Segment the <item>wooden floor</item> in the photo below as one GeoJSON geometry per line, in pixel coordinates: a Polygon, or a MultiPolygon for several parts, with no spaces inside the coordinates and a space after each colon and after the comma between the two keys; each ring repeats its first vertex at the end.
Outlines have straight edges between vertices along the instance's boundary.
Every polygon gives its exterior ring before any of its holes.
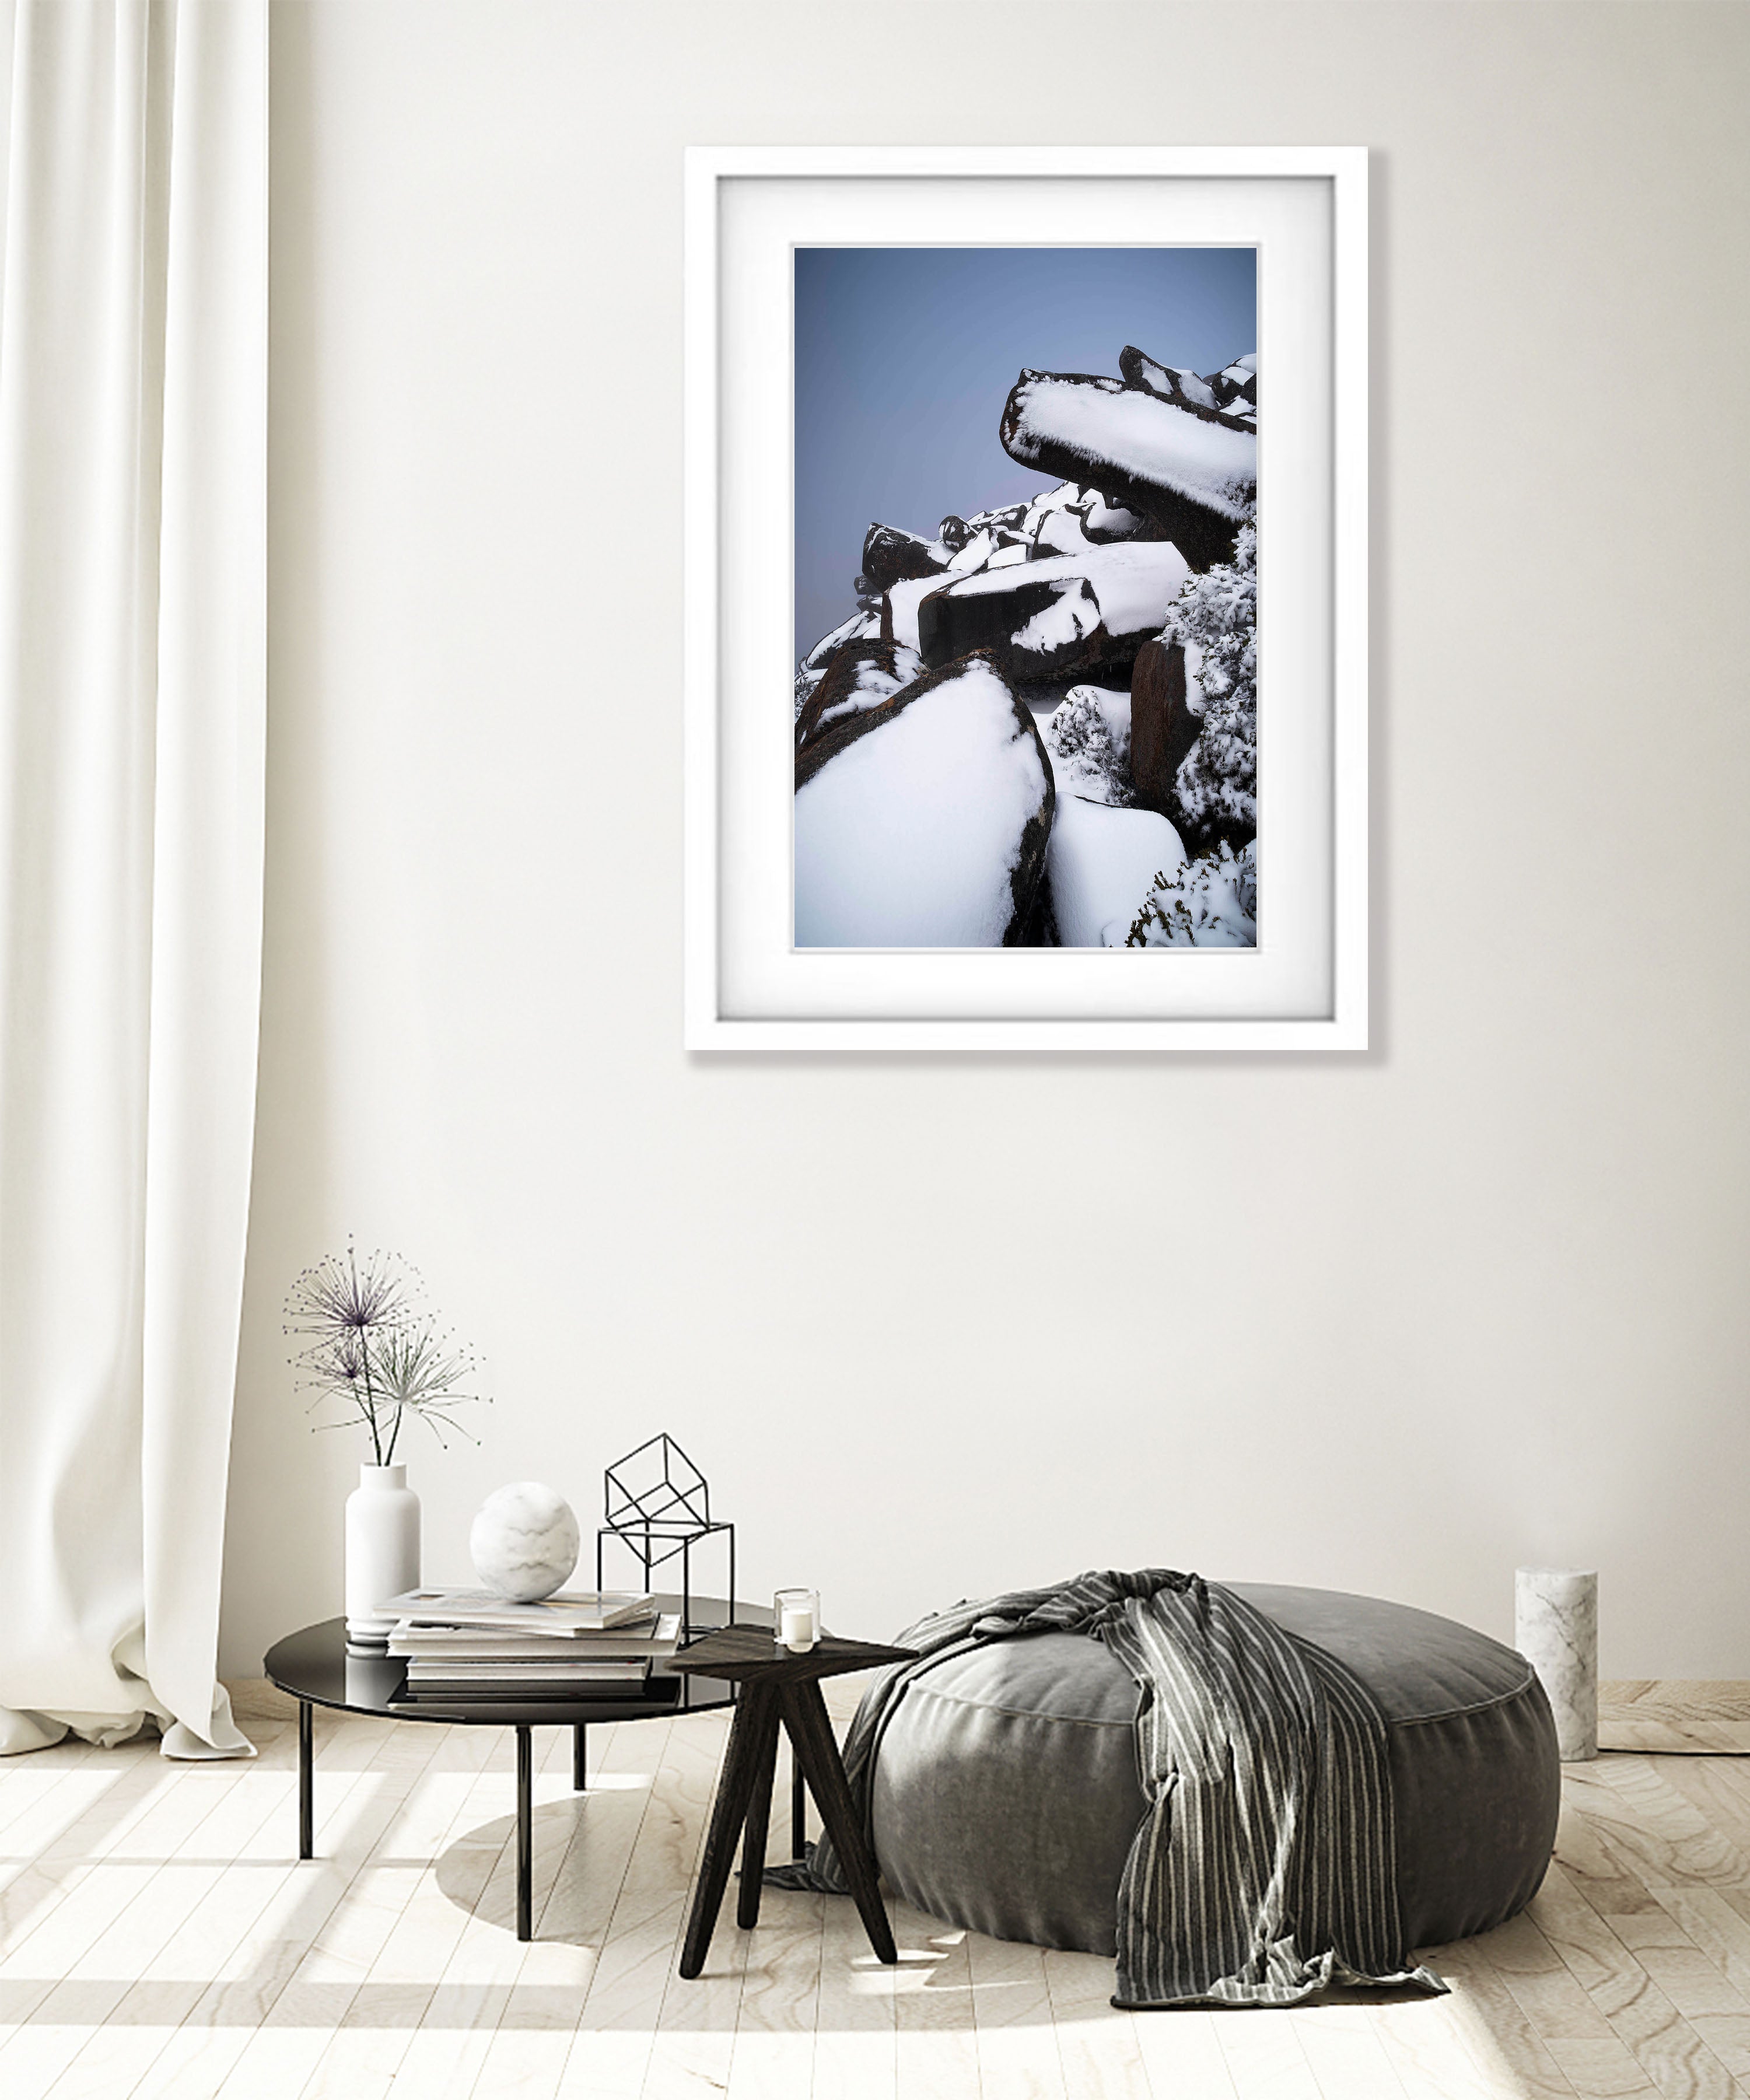
{"type": "Polygon", "coordinates": [[[1750,1754],[1750,1686],[1742,1682],[1662,1680],[1608,1682],[1599,1686],[1599,1744],[1604,1749],[1655,1751],[1704,1751],[1750,1754]]]}
{"type": "Polygon", "coordinates": [[[148,1745],[105,1753],[70,1745],[0,1763],[0,2092],[6,2100],[554,2100],[554,2096],[934,2097],[951,2100],[1558,2100],[1750,2094],[1750,1762],[1721,1754],[1617,1754],[1568,1771],[1558,1860],[1530,1913],[1488,1937],[1428,1954],[1454,1987],[1449,1998],[1338,2002],[1285,2012],[1122,2014],[1109,2008],[1110,1963],[990,1941],[894,1905],[899,1969],[874,1964],[848,1901],[769,1893],[756,1934],[721,1923],[704,1978],[681,1982],[673,1958],[725,1727],[721,1715],[624,1725],[593,1736],[593,1790],[571,1795],[568,1736],[551,1732],[536,1786],[537,1940],[521,1946],[513,1934],[512,1750],[503,1733],[321,1715],[318,1726],[318,1860],[296,1860],[295,1729],[246,1707],[257,1762],[173,1766],[148,1745]]]}

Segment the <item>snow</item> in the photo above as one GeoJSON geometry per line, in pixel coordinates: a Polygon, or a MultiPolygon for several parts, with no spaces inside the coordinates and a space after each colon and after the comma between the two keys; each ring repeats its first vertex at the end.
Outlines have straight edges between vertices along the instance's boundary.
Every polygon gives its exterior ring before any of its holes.
{"type": "Polygon", "coordinates": [[[1013,393],[1016,420],[1007,446],[1013,457],[1036,462],[1042,447],[1060,445],[1089,463],[1089,481],[1099,481],[1101,469],[1114,466],[1135,479],[1172,491],[1239,523],[1245,515],[1258,480],[1256,434],[1206,421],[1147,392],[1035,373],[1019,382],[1013,393]]]}
{"type": "Polygon", "coordinates": [[[1092,707],[1104,719],[1119,757],[1128,762],[1131,721],[1131,696],[1128,688],[1117,689],[1083,683],[1070,688],[1065,697],[1065,706],[1082,704],[1092,707]]]}
{"type": "Polygon", "coordinates": [[[968,522],[974,532],[987,528],[993,531],[1003,527],[1018,528],[1025,518],[1028,506],[1020,501],[975,514],[968,522]]]}
{"type": "Polygon", "coordinates": [[[1214,409],[1219,406],[1212,385],[1191,368],[1168,367],[1133,347],[1126,349],[1120,360],[1126,385],[1167,400],[1188,399],[1203,408],[1214,409]]]}
{"type": "Polygon", "coordinates": [[[1248,386],[1254,392],[1259,360],[1254,352],[1235,360],[1214,377],[1217,383],[1234,390],[1223,412],[1228,415],[1255,415],[1254,404],[1242,398],[1248,386]]]}
{"type": "Polygon", "coordinates": [[[1078,578],[1057,588],[1051,601],[1009,637],[1012,646],[1031,654],[1047,656],[1072,647],[1100,624],[1100,607],[1084,579],[1078,578]]]}
{"type": "Polygon", "coordinates": [[[1051,514],[1069,510],[1081,502],[1079,486],[1073,483],[1065,483],[1034,497],[1028,506],[1020,529],[1029,541],[1036,540],[1042,526],[1051,514]]]}
{"type": "Polygon", "coordinates": [[[1110,505],[1102,495],[1095,491],[1083,514],[1085,533],[1091,537],[1103,537],[1108,540],[1119,539],[1139,529],[1143,522],[1139,514],[1122,506],[1110,505]]]}
{"type": "Polygon", "coordinates": [[[922,671],[921,660],[910,649],[894,648],[894,672],[888,673],[876,662],[868,660],[858,665],[852,693],[839,704],[822,712],[815,734],[844,716],[874,708],[910,683],[922,671]]]}
{"type": "Polygon", "coordinates": [[[856,639],[872,638],[879,633],[879,615],[859,611],[820,640],[801,660],[800,668],[805,672],[824,671],[831,655],[845,642],[856,639]]]}
{"type": "Polygon", "coordinates": [[[1122,946],[1158,875],[1174,876],[1184,862],[1184,851],[1176,831],[1166,818],[1149,810],[1109,807],[1068,792],[1059,796],[1048,849],[1047,873],[1060,945],[1073,947],[1122,946]]]}
{"type": "Polygon", "coordinates": [[[858,612],[817,643],[800,664],[793,689],[794,718],[798,717],[823,679],[829,660],[837,649],[851,640],[873,638],[879,635],[880,625],[879,611],[858,612]]]}
{"type": "Polygon", "coordinates": [[[994,549],[995,542],[992,532],[987,528],[976,532],[965,545],[948,563],[948,573],[955,575],[971,572],[981,568],[989,558],[994,549]]]}
{"type": "Polygon", "coordinates": [[[1187,688],[1186,702],[1189,713],[1201,717],[1206,711],[1206,701],[1201,686],[1201,673],[1204,652],[1201,645],[1188,636],[1181,637],[1187,688]]]}
{"type": "Polygon", "coordinates": [[[1068,556],[1089,550],[1091,545],[1083,529],[1082,518],[1074,513],[1057,511],[1047,516],[1042,523],[1036,543],[1043,558],[1052,554],[1068,556]]]}
{"type": "MultiPolygon", "coordinates": [[[[1166,880],[1148,890],[1138,946],[1255,947],[1257,944],[1256,840],[1249,841],[1237,856],[1223,840],[1215,854],[1187,861],[1179,869],[1166,871],[1166,880]]],[[[1119,942],[1129,946],[1126,934],[1120,933],[1119,942]]]]}
{"type": "Polygon", "coordinates": [[[901,647],[915,651],[919,646],[918,629],[918,608],[923,596],[947,587],[947,579],[940,575],[922,579],[910,580],[892,585],[884,595],[889,618],[891,638],[901,647]]]}
{"type": "Polygon", "coordinates": [[[1038,748],[1017,715],[1008,686],[987,664],[979,663],[907,703],[891,721],[862,736],[825,765],[796,795],[795,827],[795,939],[796,946],[965,947],[999,946],[1014,909],[1009,876],[1019,858],[1022,832],[1044,801],[1047,783],[1038,748]]]}
{"type": "Polygon", "coordinates": [[[1256,530],[1248,524],[1236,536],[1234,560],[1200,575],[1173,606],[1161,638],[1188,645],[1195,644],[1198,652],[1194,666],[1201,723],[1197,742],[1180,763],[1175,781],[1179,808],[1192,831],[1194,844],[1220,826],[1254,829],[1257,823],[1256,559],[1256,530]]]}
{"type": "Polygon", "coordinates": [[[1126,368],[1126,382],[1162,398],[1170,398],[1172,389],[1168,368],[1138,350],[1133,350],[1121,362],[1126,368]]]}
{"type": "MultiPolygon", "coordinates": [[[[1188,565],[1171,543],[1162,541],[1094,547],[1078,555],[1034,560],[1012,576],[1006,571],[987,571],[958,580],[950,587],[956,597],[1010,590],[1020,585],[1055,580],[1085,580],[1091,589],[1109,634],[1117,637],[1158,631],[1189,571],[1188,565]]],[[[910,613],[913,631],[910,638],[900,635],[898,598],[907,585],[897,585],[888,594],[895,603],[893,638],[916,647],[915,605],[910,613]]]]}
{"type": "Polygon", "coordinates": [[[987,571],[1016,566],[1028,560],[1029,557],[1029,550],[1025,543],[1017,542],[1000,547],[990,558],[985,566],[987,571]]]}
{"type": "Polygon", "coordinates": [[[1070,688],[1063,702],[1048,715],[1041,729],[1060,792],[1115,806],[1126,806],[1134,800],[1134,784],[1130,771],[1131,706],[1130,691],[1082,683],[1070,688]]]}

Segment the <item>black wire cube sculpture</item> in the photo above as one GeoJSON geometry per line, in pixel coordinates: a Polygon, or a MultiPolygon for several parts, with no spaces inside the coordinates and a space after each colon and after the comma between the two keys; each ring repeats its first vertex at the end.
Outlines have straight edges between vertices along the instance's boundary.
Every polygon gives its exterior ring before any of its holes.
{"type": "Polygon", "coordinates": [[[597,1586],[603,1586],[604,1549],[608,1541],[617,1540],[639,1562],[645,1590],[653,1588],[653,1571],[678,1555],[681,1564],[682,1640],[714,1629],[693,1621],[692,1549],[700,1542],[721,1535],[727,1546],[729,1624],[734,1619],[736,1568],[734,1524],[711,1516],[709,1485],[703,1475],[673,1439],[662,1432],[604,1469],[605,1521],[597,1532],[597,1586]]]}

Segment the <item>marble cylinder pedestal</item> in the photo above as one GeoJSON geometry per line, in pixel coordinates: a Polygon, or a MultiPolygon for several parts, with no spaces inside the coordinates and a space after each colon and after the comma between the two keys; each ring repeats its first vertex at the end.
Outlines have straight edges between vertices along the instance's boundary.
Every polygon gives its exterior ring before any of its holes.
{"type": "Polygon", "coordinates": [[[1516,1570],[1516,1648],[1534,1667],[1549,1698],[1554,1718],[1560,1758],[1564,1762],[1587,1761],[1598,1756],[1598,1579],[1596,1572],[1523,1568],[1516,1570]]]}

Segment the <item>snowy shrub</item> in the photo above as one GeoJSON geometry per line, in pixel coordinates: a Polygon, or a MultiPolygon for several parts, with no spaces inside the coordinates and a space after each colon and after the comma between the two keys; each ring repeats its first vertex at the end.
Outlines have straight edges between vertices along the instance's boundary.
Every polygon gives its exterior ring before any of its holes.
{"type": "Polygon", "coordinates": [[[1197,675],[1204,704],[1201,734],[1178,769],[1175,785],[1188,838],[1206,845],[1219,839],[1236,845],[1255,835],[1257,827],[1256,531],[1249,523],[1236,535],[1232,560],[1191,578],[1170,610],[1160,638],[1197,651],[1197,675]]]}
{"type": "Polygon", "coordinates": [[[1257,945],[1256,840],[1248,842],[1237,856],[1223,839],[1214,854],[1186,862],[1170,876],[1159,874],[1126,938],[1126,946],[1249,946],[1257,945]]]}
{"type": "Polygon", "coordinates": [[[1060,791],[1114,806],[1128,807],[1134,802],[1134,785],[1130,768],[1130,699],[1129,693],[1082,684],[1072,688],[1045,726],[1044,736],[1060,791]]]}

